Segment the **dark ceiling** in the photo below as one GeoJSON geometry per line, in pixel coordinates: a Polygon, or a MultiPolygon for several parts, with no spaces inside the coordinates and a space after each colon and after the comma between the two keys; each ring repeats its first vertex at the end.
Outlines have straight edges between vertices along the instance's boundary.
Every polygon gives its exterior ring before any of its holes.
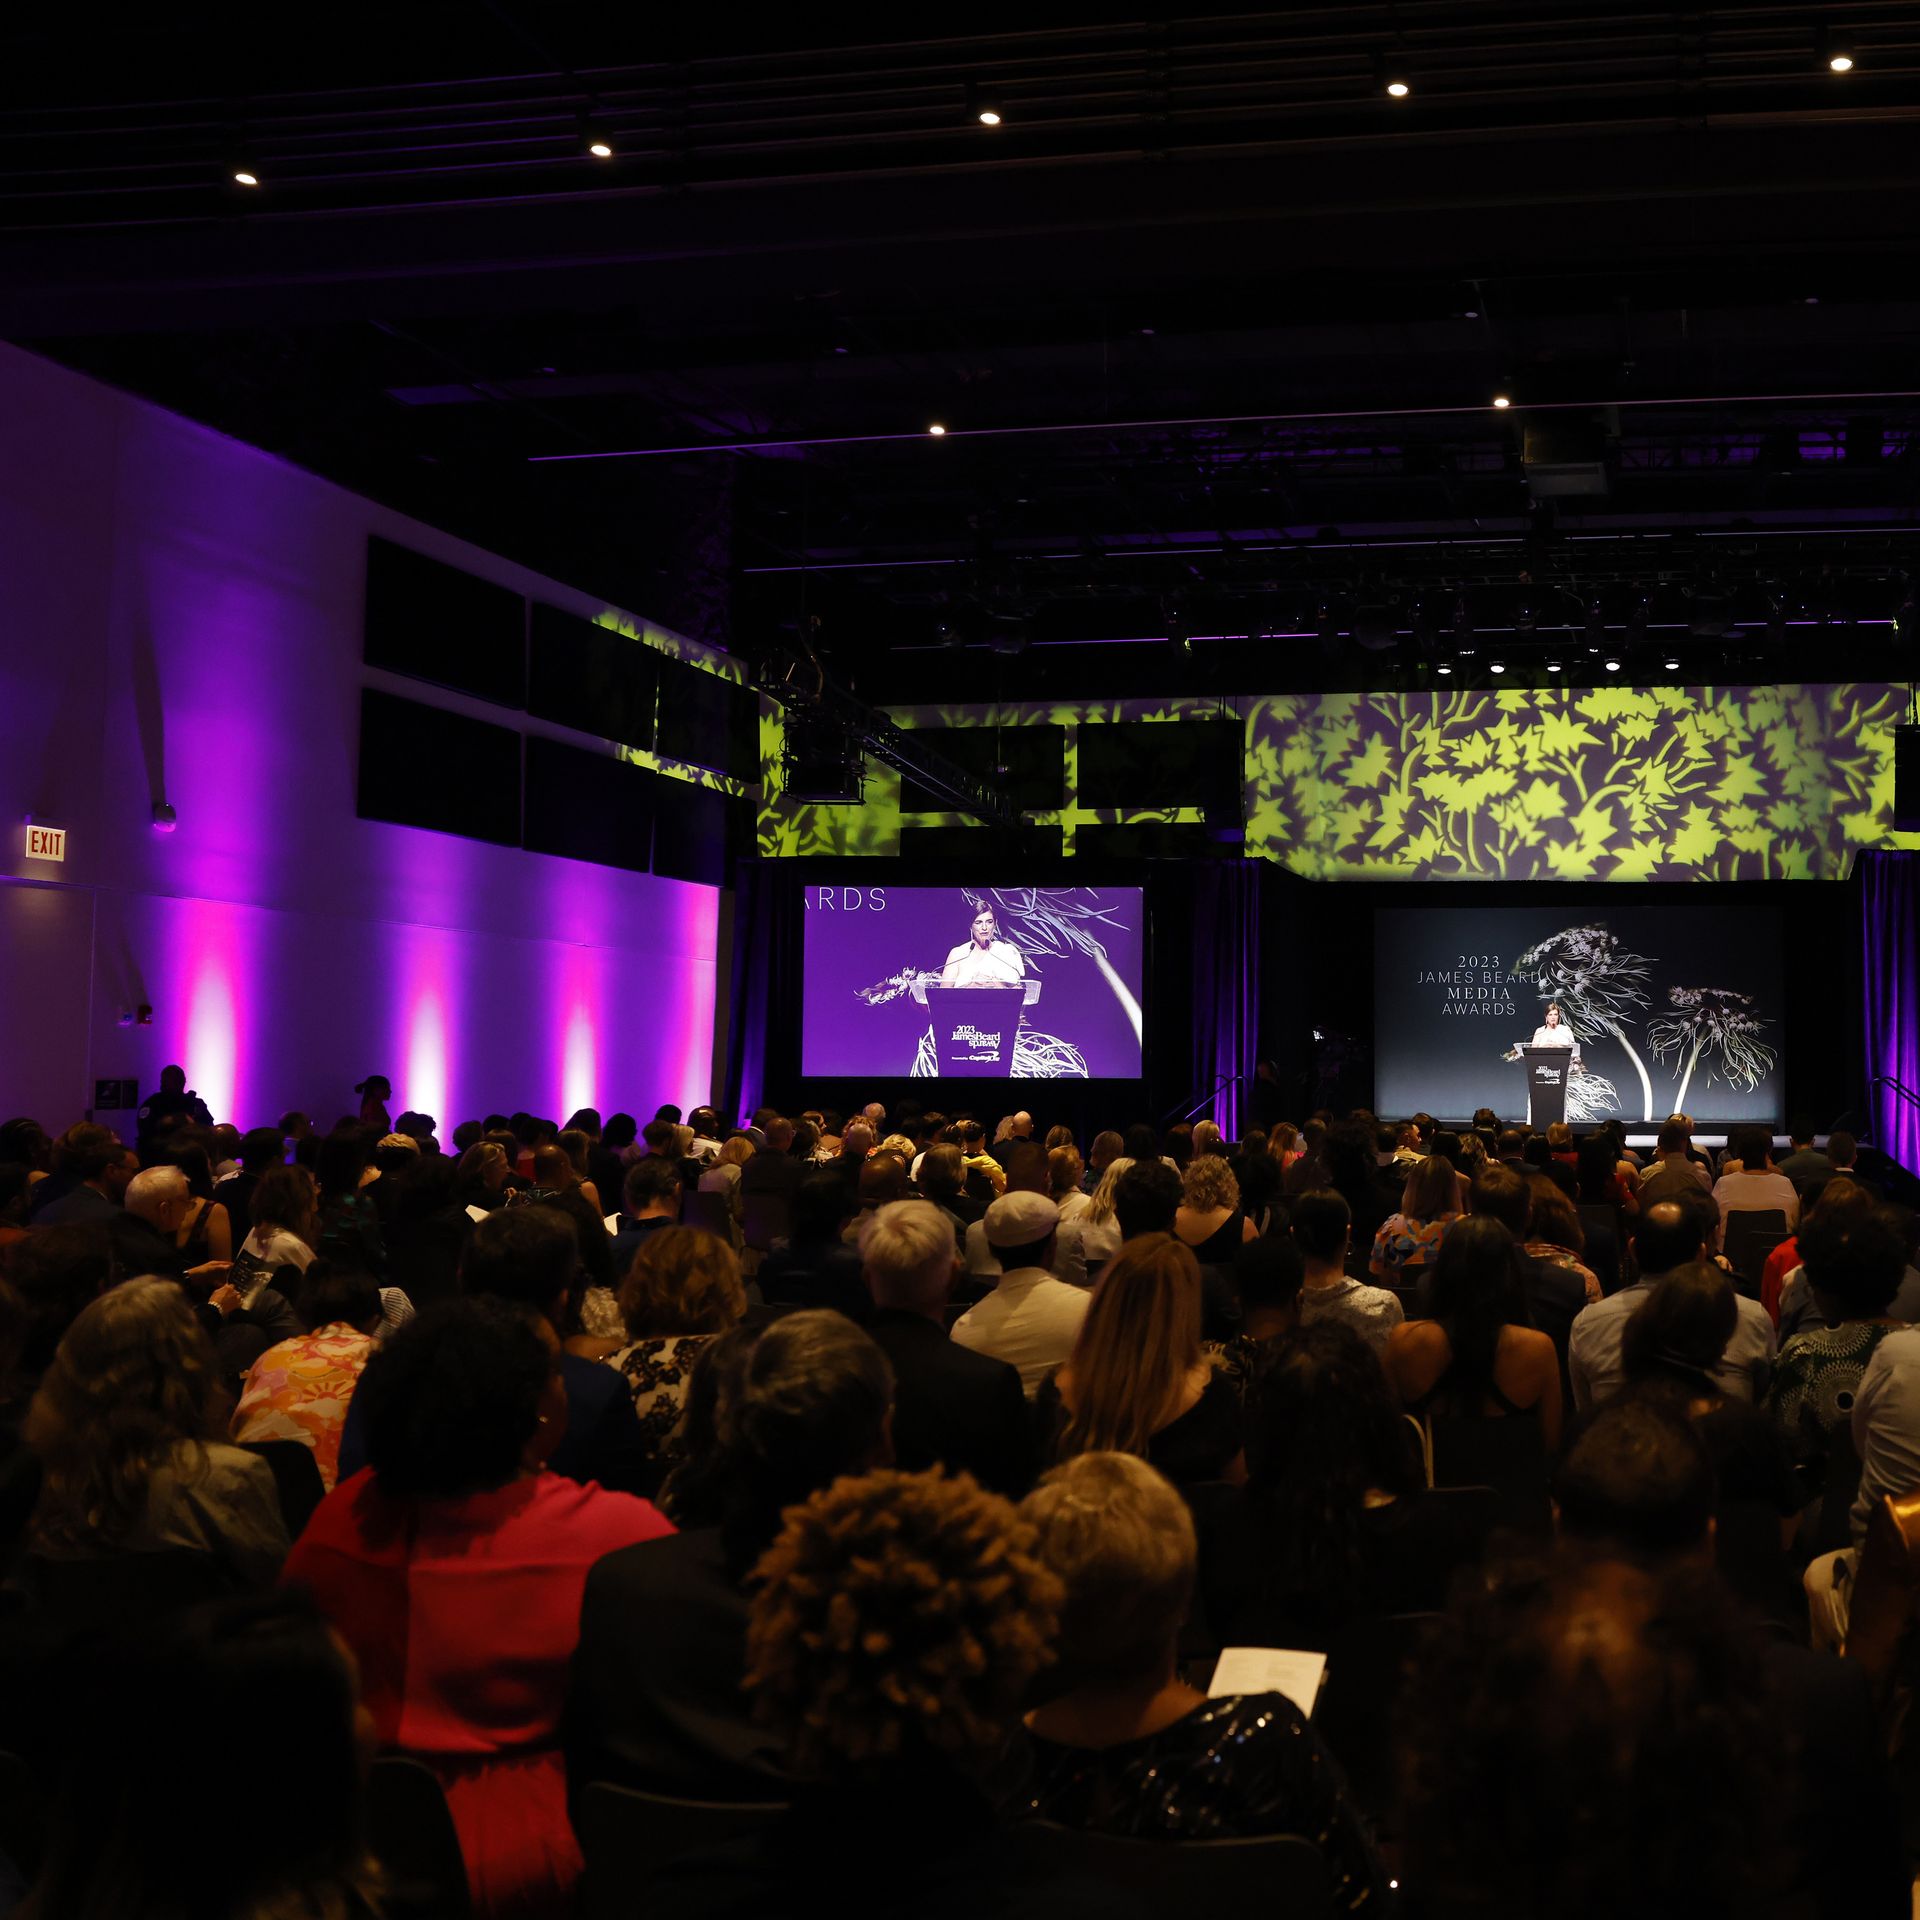
{"type": "Polygon", "coordinates": [[[293,42],[243,9],[192,5],[119,35],[42,21],[0,28],[0,332],[606,597],[755,658],[806,639],[872,699],[1340,686],[1488,662],[1686,678],[1910,673],[1899,621],[1920,568],[1920,307],[1912,261],[1920,212],[1920,1],[1848,8],[1358,5],[1087,23],[1089,9],[791,10],[783,30],[727,8],[665,29],[625,8],[503,4],[316,11],[293,42]]]}

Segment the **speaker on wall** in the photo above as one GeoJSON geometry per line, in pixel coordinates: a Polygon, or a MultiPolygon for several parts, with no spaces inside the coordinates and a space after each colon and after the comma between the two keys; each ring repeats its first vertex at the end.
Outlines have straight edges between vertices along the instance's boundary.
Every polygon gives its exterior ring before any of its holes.
{"type": "Polygon", "coordinates": [[[1893,828],[1899,832],[1920,832],[1920,725],[1899,725],[1894,730],[1895,788],[1893,810],[1893,828]]]}

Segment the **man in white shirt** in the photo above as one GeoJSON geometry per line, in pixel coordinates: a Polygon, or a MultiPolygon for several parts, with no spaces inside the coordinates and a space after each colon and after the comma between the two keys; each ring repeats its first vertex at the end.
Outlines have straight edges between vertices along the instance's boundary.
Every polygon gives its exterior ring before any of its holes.
{"type": "Polygon", "coordinates": [[[1016,1190],[993,1201],[983,1220],[985,1237],[1004,1269],[994,1291],[958,1320],[951,1331],[955,1343],[1010,1363],[1019,1372],[1024,1393],[1030,1401],[1045,1378],[1069,1357],[1086,1315],[1090,1294],[1053,1278],[1048,1270],[1054,1258],[1059,1211],[1048,1196],[1016,1190]]]}
{"type": "Polygon", "coordinates": [[[1873,1510],[1887,1495],[1904,1496],[1920,1486],[1920,1328],[1892,1332],[1880,1341],[1865,1369],[1851,1414],[1851,1433],[1862,1462],[1860,1489],[1850,1515],[1853,1549],[1817,1556],[1804,1574],[1814,1645],[1838,1652],[1846,1636],[1857,1557],[1873,1510]]]}
{"type": "MultiPolygon", "coordinates": [[[[1568,1366],[1574,1407],[1583,1413],[1617,1396],[1624,1382],[1620,1351],[1626,1324],[1666,1274],[1705,1257],[1706,1222],[1703,1195],[1696,1201],[1664,1198],[1642,1209],[1634,1224],[1634,1247],[1640,1276],[1637,1282],[1582,1310],[1573,1321],[1568,1343],[1568,1366]]],[[[1730,1397],[1755,1400],[1754,1363],[1772,1360],[1777,1340],[1771,1319],[1760,1302],[1736,1294],[1737,1326],[1714,1371],[1716,1379],[1730,1397]]]]}
{"type": "Polygon", "coordinates": [[[1024,960],[1017,948],[998,938],[997,920],[991,908],[983,907],[976,913],[971,924],[969,941],[950,950],[939,983],[943,987],[1018,987],[1023,980],[1024,960]]]}
{"type": "Polygon", "coordinates": [[[1730,1135],[1729,1156],[1740,1161],[1740,1171],[1723,1173],[1712,1189],[1712,1196],[1722,1215],[1715,1250],[1724,1246],[1727,1215],[1737,1212],[1782,1211],[1789,1234],[1796,1229],[1800,1213],[1799,1197],[1791,1181],[1771,1166],[1771,1139],[1764,1128],[1743,1126],[1730,1135]]]}
{"type": "Polygon", "coordinates": [[[1347,1275],[1343,1266],[1350,1248],[1352,1216],[1348,1203],[1338,1192],[1324,1189],[1302,1195],[1293,1205],[1290,1234],[1301,1254],[1304,1273],[1299,1315],[1303,1324],[1322,1317],[1342,1319],[1365,1337],[1377,1351],[1383,1351],[1392,1328],[1401,1323],[1405,1315],[1396,1294],[1358,1281],[1347,1275]]]}

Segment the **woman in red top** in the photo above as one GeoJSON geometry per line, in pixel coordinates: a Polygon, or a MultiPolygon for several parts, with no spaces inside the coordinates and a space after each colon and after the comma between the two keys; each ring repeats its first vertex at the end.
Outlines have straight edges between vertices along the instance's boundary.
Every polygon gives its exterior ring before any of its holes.
{"type": "Polygon", "coordinates": [[[565,1429],[566,1405],[553,1336],[541,1320],[504,1302],[478,1297],[437,1306],[401,1330],[362,1375],[369,1468],[340,1484],[318,1509],[286,1565],[286,1582],[306,1587],[358,1658],[367,1703],[383,1745],[422,1760],[440,1776],[464,1853],[476,1914],[490,1920],[569,1915],[582,1862],[568,1819],[558,1728],[587,1569],[605,1553],[674,1531],[649,1502],[547,1474],[543,1460],[565,1429]]]}

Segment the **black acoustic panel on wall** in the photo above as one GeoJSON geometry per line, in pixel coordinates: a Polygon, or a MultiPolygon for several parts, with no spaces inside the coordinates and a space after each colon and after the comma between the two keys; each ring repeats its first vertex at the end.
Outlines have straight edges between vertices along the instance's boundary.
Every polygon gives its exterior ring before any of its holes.
{"type": "Polygon", "coordinates": [[[1014,872],[1023,861],[1048,862],[1061,858],[1064,834],[1059,826],[1026,826],[1008,830],[981,824],[975,825],[922,827],[903,826],[900,833],[900,855],[903,860],[950,865],[957,871],[969,865],[982,874],[1014,872]]]}
{"type": "Polygon", "coordinates": [[[1075,829],[1075,857],[1117,861],[1164,859],[1190,861],[1240,858],[1242,846],[1217,842],[1206,825],[1182,824],[1148,820],[1109,824],[1082,824],[1075,829]]]}
{"type": "Polygon", "coordinates": [[[646,872],[651,862],[658,775],[604,753],[596,753],[530,734],[526,743],[526,794],[523,844],[527,850],[646,872]]]}
{"type": "Polygon", "coordinates": [[[537,601],[531,605],[527,709],[537,717],[583,732],[596,734],[647,752],[653,748],[660,665],[666,656],[640,640],[537,601]]]}
{"type": "MultiPolygon", "coordinates": [[[[1028,813],[1056,810],[1065,804],[1065,727],[1045,724],[999,728],[934,727],[912,729],[912,738],[996,790],[1007,793],[1016,811],[1028,813]]],[[[900,805],[903,812],[952,810],[953,803],[903,777],[900,805]]]]}
{"type": "Polygon", "coordinates": [[[526,694],[526,603],[521,594],[375,536],[369,536],[364,642],[366,664],[515,708],[524,707],[526,694]]]}
{"type": "Polygon", "coordinates": [[[363,688],[356,812],[363,818],[451,833],[514,847],[521,841],[521,740],[514,730],[368,688],[363,688]]]}
{"type": "Polygon", "coordinates": [[[1183,807],[1205,809],[1210,820],[1224,825],[1239,819],[1242,802],[1243,730],[1238,720],[1139,721],[1083,724],[1078,730],[1078,775],[1076,804],[1085,808],[1145,809],[1183,807]]]}
{"type": "Polygon", "coordinates": [[[718,886],[728,884],[734,859],[744,852],[754,827],[753,803],[704,786],[663,776],[659,779],[653,869],[660,876],[718,886]]]}
{"type": "Polygon", "coordinates": [[[656,750],[659,755],[746,781],[758,780],[759,771],[758,700],[751,690],[711,672],[662,655],[656,750]]]}

